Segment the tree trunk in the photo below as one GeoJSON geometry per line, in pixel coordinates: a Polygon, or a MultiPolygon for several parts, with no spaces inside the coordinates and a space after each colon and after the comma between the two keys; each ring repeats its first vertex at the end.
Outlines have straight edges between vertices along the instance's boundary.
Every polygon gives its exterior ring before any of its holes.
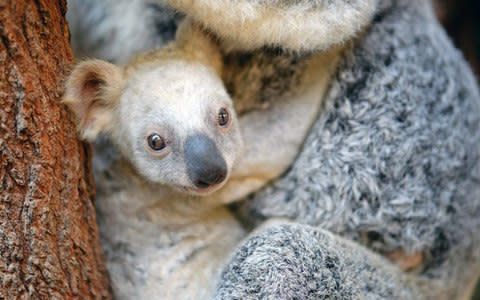
{"type": "Polygon", "coordinates": [[[73,58],[69,44],[68,28],[64,17],[66,10],[65,0],[52,1],[44,0],[0,0],[0,226],[0,299],[110,299],[107,275],[99,242],[93,199],[94,193],[88,146],[78,141],[70,115],[59,101],[63,92],[63,82],[73,58]]]}

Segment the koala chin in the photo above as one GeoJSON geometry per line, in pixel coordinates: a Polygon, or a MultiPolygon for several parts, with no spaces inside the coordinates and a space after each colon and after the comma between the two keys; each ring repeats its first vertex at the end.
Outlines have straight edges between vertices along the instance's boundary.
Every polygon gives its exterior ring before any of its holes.
{"type": "MultiPolygon", "coordinates": [[[[225,208],[213,209],[195,195],[205,195],[220,189],[227,180],[243,148],[238,122],[232,102],[219,77],[221,59],[215,44],[206,34],[196,34],[195,38],[183,39],[179,37],[175,43],[162,49],[141,56],[124,66],[117,66],[101,60],[91,60],[80,63],[74,69],[67,82],[64,100],[74,114],[81,138],[93,142],[100,136],[105,137],[118,152],[118,157],[108,169],[95,171],[98,192],[97,208],[102,247],[105,251],[113,289],[118,299],[197,299],[206,298],[225,256],[244,235],[243,230],[225,208]]],[[[190,26],[182,30],[197,30],[190,26]]]]}

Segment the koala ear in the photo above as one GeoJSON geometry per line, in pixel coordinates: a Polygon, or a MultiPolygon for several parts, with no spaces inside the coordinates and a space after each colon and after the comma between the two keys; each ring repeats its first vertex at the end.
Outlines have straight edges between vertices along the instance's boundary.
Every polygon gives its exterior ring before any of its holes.
{"type": "Polygon", "coordinates": [[[113,116],[116,104],[123,88],[124,83],[122,70],[118,67],[105,61],[99,60],[90,60],[82,62],[76,66],[74,68],[66,83],[66,87],[63,102],[68,106],[75,116],[77,127],[80,133],[81,138],[93,142],[99,133],[110,131],[113,127],[114,120],[113,116]]]}
{"type": "Polygon", "coordinates": [[[217,40],[212,34],[205,30],[198,24],[194,23],[191,19],[187,18],[179,25],[176,34],[176,45],[188,53],[196,59],[209,66],[220,76],[221,75],[223,63],[219,45],[217,40]]]}

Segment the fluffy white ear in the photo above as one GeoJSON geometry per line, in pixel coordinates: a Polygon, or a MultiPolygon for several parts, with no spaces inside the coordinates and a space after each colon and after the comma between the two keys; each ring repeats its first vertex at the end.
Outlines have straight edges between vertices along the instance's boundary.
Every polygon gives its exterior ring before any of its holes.
{"type": "Polygon", "coordinates": [[[322,50],[350,39],[370,23],[376,7],[376,0],[331,0],[327,1],[311,0],[292,1],[288,0],[238,0],[234,1],[216,0],[165,0],[169,5],[191,17],[205,26],[220,37],[226,46],[241,50],[251,50],[265,46],[278,46],[293,51],[303,51],[322,50]]]}
{"type": "Polygon", "coordinates": [[[79,132],[81,137],[89,141],[94,141],[100,132],[109,132],[113,127],[115,105],[123,88],[123,81],[122,70],[117,66],[101,60],[90,60],[82,62],[76,66],[74,68],[66,83],[65,93],[62,101],[67,105],[74,114],[79,132]]]}

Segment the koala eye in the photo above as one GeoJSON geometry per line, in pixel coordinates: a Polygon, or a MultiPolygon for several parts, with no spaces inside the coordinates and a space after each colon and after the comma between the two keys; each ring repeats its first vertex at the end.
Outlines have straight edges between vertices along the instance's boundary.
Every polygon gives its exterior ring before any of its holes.
{"type": "Polygon", "coordinates": [[[227,127],[229,123],[230,119],[230,116],[228,110],[224,108],[220,108],[220,109],[218,112],[217,118],[218,124],[222,127],[227,127]]]}
{"type": "Polygon", "coordinates": [[[155,151],[159,151],[165,148],[166,146],[166,144],[164,140],[160,135],[156,134],[150,134],[152,135],[148,136],[148,144],[151,149],[155,151]]]}

